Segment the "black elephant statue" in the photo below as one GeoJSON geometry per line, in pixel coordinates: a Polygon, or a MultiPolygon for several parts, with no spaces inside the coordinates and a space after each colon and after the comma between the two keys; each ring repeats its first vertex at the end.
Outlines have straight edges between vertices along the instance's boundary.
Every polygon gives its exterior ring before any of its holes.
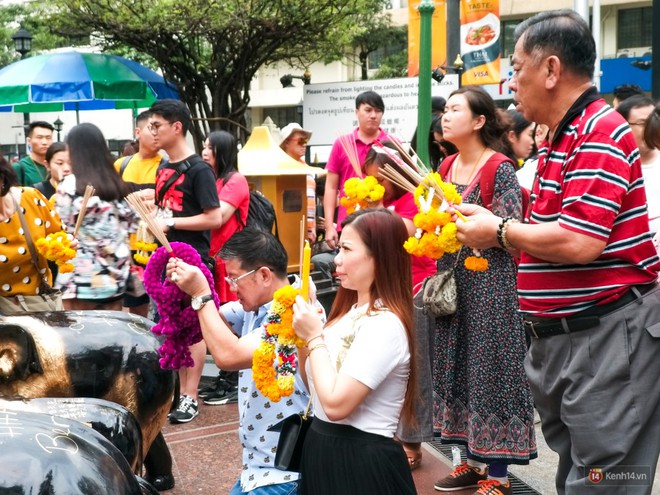
{"type": "Polygon", "coordinates": [[[144,463],[147,478],[160,490],[174,487],[171,456],[161,432],[173,403],[176,377],[174,371],[160,368],[158,350],[160,341],[149,331],[154,322],[129,313],[114,311],[60,311],[0,317],[0,398],[85,397],[104,399],[124,406],[134,415],[141,427],[144,463]]]}
{"type": "Polygon", "coordinates": [[[22,494],[81,495],[111,494],[116,495],[150,495],[156,493],[153,488],[135,475],[121,452],[103,436],[91,428],[75,420],[37,412],[0,409],[0,493],[22,494]]]}
{"type": "Polygon", "coordinates": [[[78,421],[90,427],[102,435],[114,445],[123,455],[134,473],[140,473],[142,469],[143,456],[142,449],[142,434],[140,426],[133,414],[124,407],[116,403],[96,398],[61,398],[48,397],[44,398],[6,400],[0,398],[0,412],[34,412],[57,416],[78,421]]]}

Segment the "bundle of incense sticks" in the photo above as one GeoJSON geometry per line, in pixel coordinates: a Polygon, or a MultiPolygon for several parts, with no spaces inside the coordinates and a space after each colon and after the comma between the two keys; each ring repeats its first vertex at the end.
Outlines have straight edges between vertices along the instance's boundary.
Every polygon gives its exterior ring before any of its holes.
{"type": "Polygon", "coordinates": [[[126,198],[130,205],[134,208],[138,215],[147,225],[149,229],[156,238],[167,251],[169,253],[173,252],[170,244],[165,234],[154,217],[152,215],[149,208],[144,199],[137,193],[135,192],[128,195],[126,198]]]}
{"type": "Polygon", "coordinates": [[[82,202],[80,211],[77,218],[73,233],[73,237],[76,237],[87,209],[87,205],[90,199],[95,193],[95,188],[91,185],[88,184],[85,189],[82,202]]]}
{"type": "Polygon", "coordinates": [[[401,156],[409,165],[421,173],[429,173],[432,171],[431,167],[426,166],[412,148],[410,149],[412,156],[408,154],[405,150],[401,141],[396,137],[390,134],[389,139],[401,156]]]}
{"type": "Polygon", "coordinates": [[[358,178],[363,178],[360,160],[358,155],[357,146],[353,134],[344,134],[346,135],[341,135],[338,139],[344,151],[356,174],[358,178]]]}
{"type": "MultiPolygon", "coordinates": [[[[442,189],[439,184],[431,174],[430,176],[430,171],[419,159],[415,160],[404,150],[400,143],[393,140],[392,141],[397,149],[397,154],[393,150],[385,146],[379,146],[378,150],[387,154],[396,163],[403,174],[387,163],[382,167],[379,172],[382,176],[406,190],[414,193],[419,184],[424,183],[428,188],[433,189],[434,196],[441,201],[444,201],[448,203],[442,189]]],[[[466,219],[458,212],[456,212],[459,217],[466,219]]]]}

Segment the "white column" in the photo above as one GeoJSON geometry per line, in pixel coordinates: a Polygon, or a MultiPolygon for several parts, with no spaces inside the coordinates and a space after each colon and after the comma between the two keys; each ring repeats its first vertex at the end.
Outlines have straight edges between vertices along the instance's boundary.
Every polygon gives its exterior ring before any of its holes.
{"type": "Polygon", "coordinates": [[[600,92],[600,87],[601,71],[600,64],[602,52],[601,23],[601,5],[600,0],[593,0],[592,32],[596,46],[596,55],[594,75],[594,83],[600,92]]]}

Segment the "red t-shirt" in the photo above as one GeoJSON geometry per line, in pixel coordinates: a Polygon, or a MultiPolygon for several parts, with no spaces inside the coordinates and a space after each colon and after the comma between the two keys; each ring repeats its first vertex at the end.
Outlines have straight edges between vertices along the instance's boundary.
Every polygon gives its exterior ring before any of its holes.
{"type": "Polygon", "coordinates": [[[212,232],[210,255],[213,256],[219,251],[227,240],[236,232],[240,230],[247,220],[249,204],[249,187],[247,181],[244,176],[239,173],[234,173],[229,178],[225,184],[222,178],[216,181],[216,187],[219,201],[227,203],[236,208],[239,212],[243,224],[239,223],[235,213],[219,228],[212,232]]]}
{"type": "MultiPolygon", "coordinates": [[[[426,278],[435,274],[437,269],[436,262],[432,258],[426,257],[411,256],[413,291],[416,292],[421,287],[418,287],[426,278]]],[[[412,220],[419,211],[414,200],[414,196],[412,192],[406,192],[398,199],[383,203],[385,207],[392,210],[397,213],[400,217],[412,220]]]]}
{"type": "Polygon", "coordinates": [[[539,179],[532,190],[530,223],[558,222],[563,228],[608,242],[603,252],[595,261],[582,265],[574,265],[551,263],[522,252],[518,277],[518,289],[521,311],[537,316],[564,317],[598,304],[605,304],[616,299],[632,285],[652,283],[657,277],[660,265],[650,236],[645,194],[637,145],[628,125],[620,114],[608,107],[604,100],[597,97],[596,89],[583,95],[569,112],[575,115],[566,125],[560,126],[559,133],[552,143],[544,143],[539,154],[539,179]]]}
{"type": "MultiPolygon", "coordinates": [[[[325,169],[330,172],[336,173],[339,176],[338,189],[339,196],[343,196],[344,183],[349,179],[358,176],[350,162],[339,139],[337,139],[333,144],[325,169]]],[[[356,128],[351,134],[355,140],[358,157],[360,162],[360,167],[363,164],[366,157],[373,144],[373,142],[367,144],[360,140],[358,136],[358,129],[356,128]]],[[[341,231],[341,222],[346,216],[346,208],[338,203],[337,229],[341,231]]],[[[389,136],[381,129],[376,140],[383,142],[389,136]]]]}
{"type": "MultiPolygon", "coordinates": [[[[215,257],[227,240],[236,232],[242,229],[247,220],[249,204],[249,187],[247,181],[244,176],[239,173],[233,173],[226,182],[222,179],[217,179],[216,186],[219,201],[227,203],[235,207],[239,213],[242,223],[239,222],[235,212],[220,228],[211,231],[211,243],[210,256],[215,257]]],[[[217,258],[214,278],[216,291],[222,303],[226,302],[236,300],[236,295],[230,291],[229,286],[224,279],[226,272],[223,260],[217,258]]]]}

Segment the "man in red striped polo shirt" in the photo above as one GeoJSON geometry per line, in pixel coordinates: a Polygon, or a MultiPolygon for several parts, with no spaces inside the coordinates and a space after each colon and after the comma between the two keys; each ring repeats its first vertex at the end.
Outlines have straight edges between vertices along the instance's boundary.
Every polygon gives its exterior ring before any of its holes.
{"type": "Polygon", "coordinates": [[[471,247],[480,249],[498,246],[520,256],[518,283],[520,309],[525,315],[525,328],[532,338],[525,366],[548,445],[559,454],[557,490],[561,495],[591,493],[596,485],[608,484],[607,493],[650,494],[660,448],[660,296],[657,281],[660,262],[651,240],[639,153],[628,123],[605,103],[592,83],[596,53],[595,44],[586,22],[572,10],[542,12],[517,26],[511,86],[518,108],[528,120],[550,126],[549,136],[542,146],[526,224],[499,218],[472,204],[457,207],[470,221],[457,223],[460,241],[471,247]]]}

